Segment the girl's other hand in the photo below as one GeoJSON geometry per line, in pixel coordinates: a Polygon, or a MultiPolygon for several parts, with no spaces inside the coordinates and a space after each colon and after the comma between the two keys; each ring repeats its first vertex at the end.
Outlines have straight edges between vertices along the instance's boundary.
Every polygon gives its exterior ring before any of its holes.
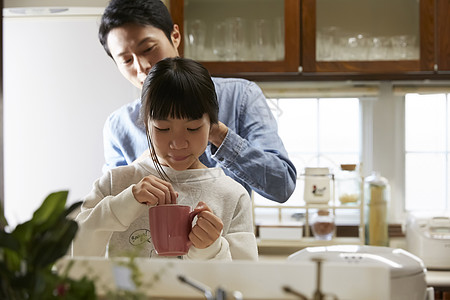
{"type": "Polygon", "coordinates": [[[189,238],[195,248],[203,249],[208,247],[216,241],[219,237],[223,228],[223,223],[221,219],[217,217],[207,205],[203,202],[199,202],[194,210],[200,211],[197,216],[197,221],[189,234],[189,238]]]}
{"type": "Polygon", "coordinates": [[[143,178],[140,182],[133,186],[132,191],[134,197],[138,202],[150,205],[175,204],[179,193],[175,192],[175,191],[170,183],[152,175],[150,175],[143,178]]]}

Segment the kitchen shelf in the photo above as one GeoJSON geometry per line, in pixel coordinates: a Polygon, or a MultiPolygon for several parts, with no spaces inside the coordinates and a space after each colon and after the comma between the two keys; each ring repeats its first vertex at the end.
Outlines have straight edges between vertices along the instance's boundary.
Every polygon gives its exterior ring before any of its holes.
{"type": "MultiPolygon", "coordinates": [[[[293,203],[305,203],[299,205],[271,203],[266,205],[255,204],[254,193],[252,197],[255,233],[258,226],[266,226],[279,227],[283,230],[283,226],[290,227],[295,226],[295,222],[283,220],[283,210],[297,210],[304,211],[304,220],[297,220],[297,226],[302,229],[303,235],[300,239],[291,238],[287,239],[279,239],[273,240],[266,238],[257,240],[259,249],[266,247],[271,248],[275,247],[284,248],[302,248],[310,246],[321,246],[343,244],[350,244],[363,245],[365,242],[364,203],[363,181],[361,177],[360,190],[360,198],[358,203],[352,204],[338,204],[335,193],[335,175],[330,173],[326,176],[330,179],[330,199],[328,203],[306,203],[301,199],[293,200],[289,199],[288,202],[293,203]],[[323,209],[331,211],[335,217],[339,211],[357,210],[359,215],[358,224],[357,237],[339,237],[335,235],[331,240],[318,240],[311,236],[310,223],[310,213],[323,209]],[[256,210],[263,209],[274,209],[278,211],[277,220],[275,223],[265,222],[260,220],[256,221],[256,210]]],[[[297,188],[302,188],[307,177],[312,175],[301,174],[297,183],[297,188]]]]}

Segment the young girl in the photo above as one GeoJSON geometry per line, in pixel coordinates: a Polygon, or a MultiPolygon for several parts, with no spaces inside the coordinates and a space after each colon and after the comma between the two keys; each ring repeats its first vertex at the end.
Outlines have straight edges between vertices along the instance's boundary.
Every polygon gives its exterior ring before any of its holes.
{"type": "Polygon", "coordinates": [[[80,214],[76,217],[79,227],[72,249],[73,256],[120,256],[138,252],[140,256],[156,256],[151,240],[149,229],[148,210],[149,206],[171,203],[187,204],[201,211],[189,237],[192,244],[185,258],[192,259],[244,259],[257,260],[258,255],[252,222],[251,201],[245,188],[229,177],[219,168],[207,168],[198,160],[208,145],[208,138],[211,125],[218,123],[218,105],[214,85],[207,70],[195,61],[181,58],[166,58],[155,64],[145,81],[142,92],[142,106],[141,117],[146,129],[150,152],[150,156],[127,166],[120,167],[110,170],[95,182],[93,189],[84,199],[80,214]]]}

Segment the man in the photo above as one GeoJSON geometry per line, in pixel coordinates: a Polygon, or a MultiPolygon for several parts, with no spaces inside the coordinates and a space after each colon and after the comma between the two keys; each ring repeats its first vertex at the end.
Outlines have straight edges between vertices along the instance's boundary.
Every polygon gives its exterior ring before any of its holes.
{"type": "MultiPolygon", "coordinates": [[[[253,190],[266,198],[282,203],[286,201],[294,191],[296,182],[296,170],[289,158],[281,140],[278,135],[276,122],[259,87],[254,83],[246,80],[234,78],[213,78],[219,103],[219,123],[211,129],[209,137],[210,144],[200,159],[208,167],[220,166],[231,177],[242,184],[249,193],[253,190]]],[[[160,0],[112,0],[106,8],[102,18],[99,30],[99,39],[108,55],[113,59],[122,75],[140,90],[151,67],[164,57],[177,57],[181,38],[178,25],[174,24],[166,7],[160,0]]],[[[144,126],[139,117],[141,103],[138,99],[112,113],[105,124],[104,131],[105,162],[104,170],[131,163],[143,155],[149,155],[146,151],[148,147],[144,126]]]]}

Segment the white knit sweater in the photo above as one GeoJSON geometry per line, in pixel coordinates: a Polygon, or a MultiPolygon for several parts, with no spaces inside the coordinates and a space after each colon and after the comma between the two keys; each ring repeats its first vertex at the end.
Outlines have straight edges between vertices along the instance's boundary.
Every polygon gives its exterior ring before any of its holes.
{"type": "MultiPolygon", "coordinates": [[[[73,243],[72,252],[73,256],[102,256],[106,254],[110,256],[126,256],[132,254],[148,257],[156,256],[149,231],[148,206],[137,202],[132,193],[132,186],[137,183],[144,177],[151,174],[159,177],[150,158],[146,160],[110,170],[95,182],[92,190],[83,200],[81,211],[76,219],[79,225],[79,229],[73,243]]],[[[225,175],[221,168],[193,169],[178,171],[164,167],[165,172],[171,180],[174,188],[179,194],[177,203],[189,205],[194,208],[199,201],[205,202],[222,221],[224,225],[221,237],[206,249],[198,249],[192,246],[184,258],[191,259],[213,259],[234,260],[238,259],[257,260],[258,256],[256,241],[253,231],[251,201],[247,191],[238,183],[225,175]]]]}

